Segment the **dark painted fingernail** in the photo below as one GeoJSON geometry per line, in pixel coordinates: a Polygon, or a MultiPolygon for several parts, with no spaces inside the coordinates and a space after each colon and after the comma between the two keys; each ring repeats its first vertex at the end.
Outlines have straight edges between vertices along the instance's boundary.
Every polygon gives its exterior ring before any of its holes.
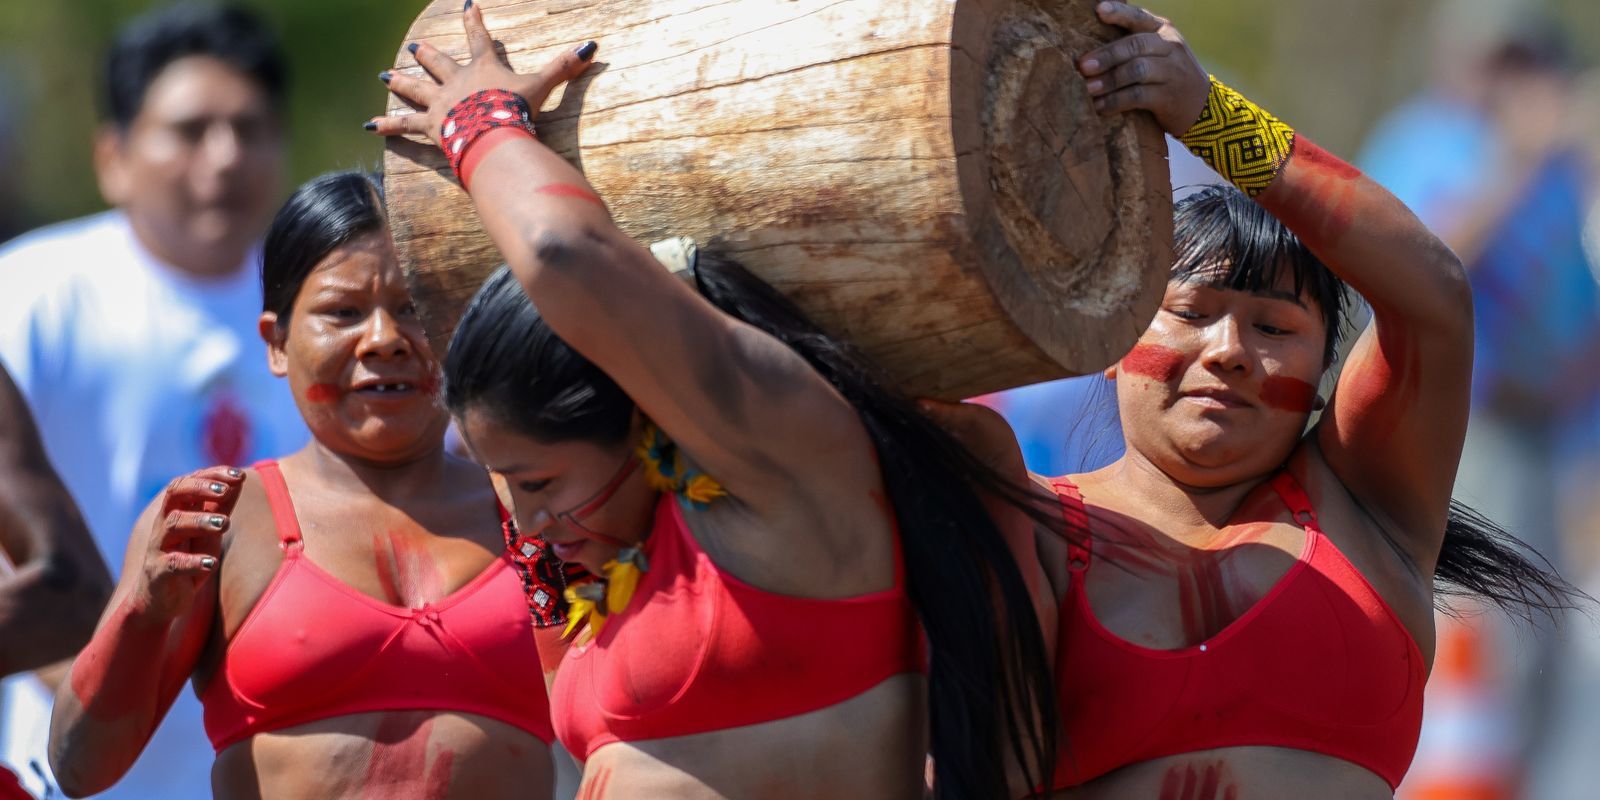
{"type": "Polygon", "coordinates": [[[363,129],[367,131],[375,131],[377,127],[377,122],[369,120],[362,125],[363,129]]]}
{"type": "Polygon", "coordinates": [[[208,571],[214,570],[217,564],[217,559],[210,556],[206,556],[201,559],[200,564],[201,568],[208,571]]]}
{"type": "Polygon", "coordinates": [[[463,7],[463,13],[471,8],[473,4],[473,0],[466,0],[463,7]]]}
{"type": "Polygon", "coordinates": [[[228,468],[227,473],[230,477],[237,478],[242,477],[243,474],[242,471],[236,468],[228,468]]]}
{"type": "Polygon", "coordinates": [[[392,80],[392,72],[385,70],[378,74],[379,79],[387,85],[392,80]]]}
{"type": "Polygon", "coordinates": [[[408,52],[415,56],[419,48],[419,43],[409,43],[407,47],[408,52]]]}
{"type": "Polygon", "coordinates": [[[212,515],[207,520],[207,525],[215,530],[222,530],[226,522],[226,518],[219,515],[212,515]]]}
{"type": "Polygon", "coordinates": [[[216,482],[212,482],[209,486],[210,491],[216,494],[223,494],[227,488],[224,484],[216,482]]]}
{"type": "Polygon", "coordinates": [[[576,50],[576,55],[580,60],[587,61],[592,58],[598,47],[597,42],[590,40],[576,50]]]}

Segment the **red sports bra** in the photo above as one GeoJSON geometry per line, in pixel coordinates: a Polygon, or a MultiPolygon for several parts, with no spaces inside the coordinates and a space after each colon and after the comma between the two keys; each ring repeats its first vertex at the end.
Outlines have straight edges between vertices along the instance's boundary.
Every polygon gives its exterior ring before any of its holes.
{"type": "MultiPolygon", "coordinates": [[[[1175,650],[1150,649],[1127,641],[1106,630],[1095,618],[1085,592],[1090,553],[1082,547],[1071,547],[1070,590],[1061,608],[1056,676],[1064,737],[1053,787],[1059,789],[1082,784],[1125,766],[1177,754],[1235,746],[1272,746],[1317,752],[1357,764],[1397,787],[1418,746],[1426,670],[1423,656],[1408,631],[1380,596],[1321,531],[1308,496],[1288,472],[1283,470],[1270,484],[1306,531],[1304,550],[1295,565],[1250,609],[1206,642],[1175,650]]],[[[1067,478],[1053,480],[1070,527],[1088,531],[1089,520],[1079,491],[1067,478]]]]}
{"type": "MultiPolygon", "coordinates": [[[[430,710],[465,712],[505,722],[549,743],[554,735],[523,584],[507,552],[474,579],[440,601],[415,609],[396,607],[355,590],[305,558],[298,521],[278,465],[270,460],[255,465],[264,485],[285,555],[276,575],[227,646],[220,668],[202,695],[205,728],[217,752],[254,735],[322,719],[373,711],[430,710]]],[[[510,519],[501,508],[503,529],[510,519]]]]}
{"type": "Polygon", "coordinates": [[[795,716],[843,702],[900,673],[921,672],[920,630],[904,591],[898,553],[895,584],[891,589],[845,599],[810,599],[777,594],[754,588],[717,568],[686,527],[676,499],[665,495],[658,504],[652,531],[643,548],[649,563],[626,609],[610,618],[594,641],[569,649],[557,672],[551,698],[555,729],[565,748],[583,761],[607,743],[658,739],[746,726],[795,716]]]}

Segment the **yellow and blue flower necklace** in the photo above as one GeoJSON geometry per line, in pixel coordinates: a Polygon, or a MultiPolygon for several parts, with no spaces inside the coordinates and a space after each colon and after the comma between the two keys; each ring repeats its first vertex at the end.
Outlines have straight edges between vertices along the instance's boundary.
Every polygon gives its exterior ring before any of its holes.
{"type": "MultiPolygon", "coordinates": [[[[568,604],[568,621],[561,637],[570,639],[581,623],[586,623],[579,644],[586,644],[601,632],[609,615],[621,612],[630,602],[642,574],[649,569],[648,560],[639,546],[622,547],[616,558],[603,564],[603,577],[567,587],[563,594],[568,604]]],[[[724,487],[712,477],[686,465],[678,449],[668,436],[650,421],[645,420],[643,435],[634,455],[644,467],[647,482],[658,491],[673,494],[686,509],[704,510],[715,500],[727,494],[724,487]]]]}

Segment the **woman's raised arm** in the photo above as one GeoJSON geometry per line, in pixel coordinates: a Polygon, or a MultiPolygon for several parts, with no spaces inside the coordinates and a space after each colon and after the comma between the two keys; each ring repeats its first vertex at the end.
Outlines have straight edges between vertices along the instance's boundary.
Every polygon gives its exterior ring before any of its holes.
{"type": "Polygon", "coordinates": [[[1207,75],[1171,23],[1134,6],[1110,1],[1097,7],[1103,21],[1128,29],[1132,34],[1085,55],[1080,65],[1099,108],[1108,113],[1148,109],[1169,133],[1181,138],[1286,225],[1328,267],[1362,295],[1374,309],[1374,321],[1354,345],[1316,436],[1333,473],[1373,512],[1422,569],[1431,571],[1443,537],[1455,472],[1466,427],[1473,344],[1471,293],[1459,259],[1406,208],[1383,188],[1207,75]]]}
{"type": "MultiPolygon", "coordinates": [[[[793,350],[760,330],[726,316],[660,266],[646,249],[623,234],[581,173],[535,138],[496,130],[473,142],[460,171],[487,232],[553,331],[607,374],[704,469],[748,501],[762,496],[781,497],[792,490],[796,474],[823,475],[842,450],[868,441],[850,405],[793,350]]],[[[593,42],[568,53],[535,74],[517,75],[497,59],[479,7],[469,5],[464,15],[473,61],[462,66],[429,45],[412,45],[412,53],[439,83],[401,75],[386,76],[392,92],[425,110],[415,115],[377,118],[368,126],[382,135],[421,134],[443,143],[448,112],[465,98],[485,90],[509,90],[535,110],[555,88],[585,71],[596,49],[593,42]]],[[[444,142],[448,155],[456,142],[444,142]]]]}

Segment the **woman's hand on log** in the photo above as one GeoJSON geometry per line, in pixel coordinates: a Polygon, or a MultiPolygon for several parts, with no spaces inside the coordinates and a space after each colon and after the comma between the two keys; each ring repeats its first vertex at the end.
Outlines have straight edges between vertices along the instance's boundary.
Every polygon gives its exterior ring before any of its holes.
{"type": "Polygon", "coordinates": [[[515,73],[501,57],[483,19],[481,7],[469,1],[463,10],[463,20],[469,45],[470,63],[463,65],[429,43],[412,43],[408,48],[430,78],[385,72],[380,76],[394,94],[418,109],[415,114],[377,117],[369,122],[368,129],[384,136],[412,134],[422,135],[439,145],[444,116],[459,102],[476,92],[488,89],[506,89],[521,96],[535,113],[557,87],[581,74],[590,64],[596,49],[595,42],[589,42],[554,59],[536,72],[525,74],[515,73]]]}
{"type": "Polygon", "coordinates": [[[1150,111],[1164,130],[1176,137],[1185,133],[1199,117],[1205,106],[1209,89],[1209,77],[1177,29],[1167,20],[1136,6],[1120,2],[1100,2],[1096,10],[1102,22],[1126,29],[1130,34],[1083,55],[1078,64],[1096,109],[1106,115],[1137,109],[1150,111]]]}

